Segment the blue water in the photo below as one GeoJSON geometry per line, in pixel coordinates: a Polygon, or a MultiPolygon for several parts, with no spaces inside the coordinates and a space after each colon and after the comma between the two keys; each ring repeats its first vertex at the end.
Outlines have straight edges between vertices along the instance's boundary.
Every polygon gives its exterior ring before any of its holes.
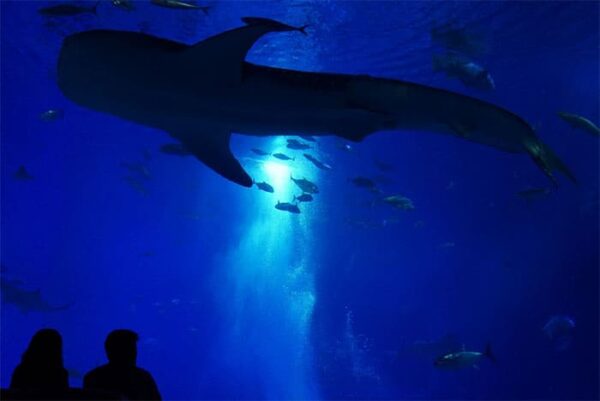
{"type": "MultiPolygon", "coordinates": [[[[599,138],[569,127],[555,112],[570,111],[599,123],[599,2],[206,2],[213,6],[210,15],[161,8],[135,1],[136,11],[124,12],[103,1],[96,16],[86,15],[50,23],[36,12],[51,2],[1,1],[1,260],[7,276],[22,280],[27,289],[41,289],[42,297],[53,305],[73,303],[67,311],[22,313],[14,304],[2,304],[0,384],[5,388],[32,334],[41,327],[56,327],[63,334],[65,367],[83,373],[105,361],[102,345],[107,332],[118,327],[130,328],[140,333],[139,365],[152,372],[165,399],[598,399],[599,277],[599,138]],[[76,106],[60,94],[55,81],[57,55],[65,35],[94,28],[140,30],[140,24],[152,34],[190,44],[239,25],[242,16],[262,16],[309,27],[307,37],[296,33],[273,33],[258,41],[247,58],[256,63],[299,70],[364,74],[401,79],[471,95],[509,109],[529,121],[579,178],[577,186],[560,177],[560,186],[549,195],[527,201],[516,195],[521,189],[552,186],[527,156],[510,154],[443,135],[411,132],[374,134],[344,153],[337,138],[319,138],[315,154],[334,167],[331,171],[318,170],[296,151],[286,149],[284,137],[233,136],[232,149],[252,176],[276,187],[272,194],[231,184],[192,158],[179,158],[158,152],[160,145],[171,141],[166,134],[76,106]],[[431,26],[449,22],[471,27],[489,48],[475,60],[489,68],[497,90],[483,93],[432,70],[431,57],[444,50],[430,40],[431,26]],[[413,352],[415,342],[432,341],[453,333],[468,350],[480,351],[491,342],[498,362],[483,361],[478,368],[444,372],[433,367],[432,356],[413,352]],[[414,201],[415,211],[399,211],[374,200],[379,196],[352,185],[348,178],[383,174],[393,182],[379,185],[385,194],[403,194],[414,201]],[[314,202],[301,205],[302,214],[293,215],[274,209],[277,200],[285,201],[298,192],[288,174],[313,179],[321,189],[314,202]],[[550,317],[563,314],[577,322],[569,349],[557,350],[541,330],[550,317]],[[129,187],[122,162],[143,162],[151,178],[139,178],[144,190],[129,187]],[[295,161],[283,162],[250,153],[253,147],[299,155],[295,161]],[[47,109],[64,109],[64,118],[49,122],[38,117],[47,109]],[[16,181],[13,173],[24,164],[34,180],[16,181]],[[394,165],[392,173],[378,171],[374,159],[394,165]]],[[[81,386],[81,378],[73,375],[71,386],[81,386]]]]}

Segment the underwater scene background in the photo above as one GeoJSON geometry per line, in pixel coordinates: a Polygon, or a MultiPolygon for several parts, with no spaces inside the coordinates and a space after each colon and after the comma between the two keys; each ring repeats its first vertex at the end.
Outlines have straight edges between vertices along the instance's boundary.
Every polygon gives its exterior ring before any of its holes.
{"type": "Polygon", "coordinates": [[[1,1],[1,232],[2,291],[0,383],[5,388],[32,334],[41,327],[54,327],[63,334],[65,362],[72,386],[80,386],[83,373],[105,361],[102,345],[108,331],[126,327],[140,333],[138,364],[153,373],[164,399],[598,399],[599,138],[570,126],[556,114],[563,110],[599,123],[599,2],[515,2],[207,1],[210,12],[163,9],[147,2],[133,2],[135,9],[129,12],[102,1],[94,13],[52,19],[37,13],[54,2],[1,1]],[[274,193],[232,184],[191,157],[166,154],[160,147],[174,141],[165,133],[76,106],[62,95],[56,84],[56,60],[65,35],[96,28],[140,31],[189,44],[241,25],[244,16],[267,17],[296,26],[307,24],[307,35],[290,32],[268,34],[253,47],[246,59],[257,64],[307,71],[360,74],[399,79],[459,92],[502,106],[527,120],[575,173],[576,185],[561,177],[555,187],[525,155],[514,155],[450,136],[406,131],[378,133],[356,144],[331,136],[299,141],[310,146],[308,150],[288,149],[286,137],[233,136],[232,150],[253,178],[271,184],[274,193]],[[494,89],[477,88],[436,69],[432,60],[449,54],[450,45],[433,32],[450,28],[467,33],[477,46],[461,55],[484,67],[493,79],[494,89]],[[490,343],[497,361],[483,360],[477,367],[446,371],[433,366],[440,354],[461,349],[481,351],[490,343]],[[308,179],[319,187],[311,202],[299,202],[300,214],[275,209],[276,202],[290,202],[303,193],[289,176],[308,179]],[[395,207],[383,199],[400,194],[415,207],[395,207]],[[554,326],[562,318],[574,324],[566,331],[554,326]],[[331,168],[321,168],[302,155],[308,153],[331,168]],[[281,152],[293,158],[285,162],[268,154],[281,152]]]}

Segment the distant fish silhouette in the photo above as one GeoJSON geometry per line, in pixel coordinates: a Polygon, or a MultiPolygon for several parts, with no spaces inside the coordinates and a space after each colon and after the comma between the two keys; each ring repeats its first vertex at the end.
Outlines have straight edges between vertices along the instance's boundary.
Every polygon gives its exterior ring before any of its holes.
{"type": "Polygon", "coordinates": [[[37,312],[44,313],[62,311],[69,309],[73,304],[68,304],[56,306],[50,304],[42,298],[40,289],[31,291],[25,289],[20,286],[20,282],[6,279],[2,277],[0,280],[0,284],[2,304],[14,304],[22,313],[37,312]]]}
{"type": "Polygon", "coordinates": [[[90,14],[97,15],[97,8],[100,2],[99,0],[94,6],[90,7],[84,7],[71,4],[60,4],[42,8],[38,10],[39,14],[48,17],[70,17],[79,15],[84,14],[90,14]]]}
{"type": "Polygon", "coordinates": [[[15,179],[24,181],[33,180],[34,178],[26,169],[24,165],[21,165],[18,169],[14,174],[13,176],[15,179]]]}
{"type": "Polygon", "coordinates": [[[47,122],[54,121],[60,119],[64,117],[64,113],[62,110],[58,109],[50,109],[43,112],[39,115],[40,119],[47,122]]]}

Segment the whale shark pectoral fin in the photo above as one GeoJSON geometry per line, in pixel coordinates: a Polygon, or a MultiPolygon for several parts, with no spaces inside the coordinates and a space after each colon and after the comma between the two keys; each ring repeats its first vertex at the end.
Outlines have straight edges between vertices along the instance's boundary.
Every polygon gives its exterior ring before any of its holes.
{"type": "Polygon", "coordinates": [[[209,82],[220,84],[237,84],[241,82],[245,59],[248,52],[256,42],[264,35],[271,32],[291,31],[299,29],[274,21],[255,18],[249,18],[246,26],[227,31],[209,38],[190,47],[183,52],[183,56],[192,66],[196,74],[202,74],[206,77],[210,78],[209,82]]]}
{"type": "Polygon", "coordinates": [[[213,132],[207,133],[199,133],[195,135],[171,133],[174,137],[180,140],[183,144],[195,157],[217,173],[229,180],[246,187],[250,187],[254,184],[252,178],[248,175],[239,162],[232,154],[229,145],[231,134],[230,132],[213,132]]]}

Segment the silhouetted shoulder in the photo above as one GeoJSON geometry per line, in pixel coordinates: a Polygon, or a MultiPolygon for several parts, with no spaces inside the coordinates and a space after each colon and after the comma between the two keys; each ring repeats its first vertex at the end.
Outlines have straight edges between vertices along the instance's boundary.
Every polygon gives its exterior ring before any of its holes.
{"type": "Polygon", "coordinates": [[[102,383],[109,373],[108,367],[107,365],[103,365],[93,369],[84,375],[83,384],[84,388],[94,389],[103,388],[102,383]]]}
{"type": "Polygon", "coordinates": [[[139,384],[138,388],[146,394],[143,394],[143,398],[149,400],[162,400],[161,396],[155,381],[153,377],[149,372],[142,368],[136,367],[135,371],[136,378],[139,384]]]}
{"type": "Polygon", "coordinates": [[[66,389],[69,387],[68,378],[68,373],[65,368],[51,369],[45,369],[26,366],[20,363],[13,372],[10,384],[11,389],[43,390],[50,389],[66,389]]]}

